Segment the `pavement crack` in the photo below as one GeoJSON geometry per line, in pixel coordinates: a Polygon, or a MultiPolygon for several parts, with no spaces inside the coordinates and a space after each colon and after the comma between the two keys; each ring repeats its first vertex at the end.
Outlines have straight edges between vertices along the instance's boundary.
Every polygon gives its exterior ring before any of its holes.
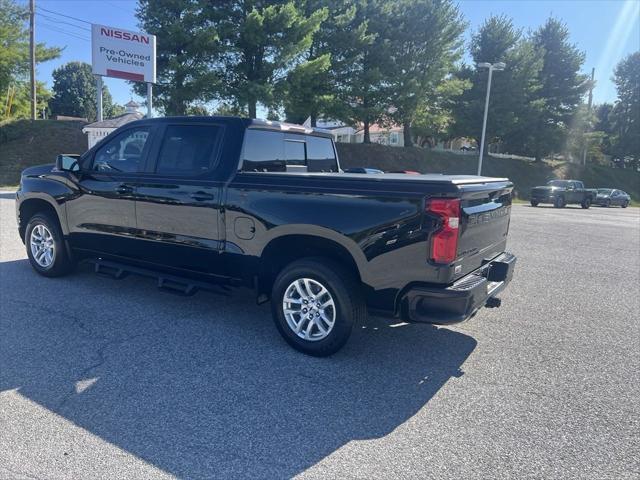
{"type": "MultiPolygon", "coordinates": [[[[94,370],[100,367],[106,362],[106,358],[105,354],[107,350],[113,347],[125,344],[136,339],[147,336],[151,337],[161,332],[167,328],[169,324],[167,324],[148,332],[143,332],[111,340],[108,341],[99,346],[95,354],[97,358],[95,362],[81,371],[78,376],[80,378],[84,378],[90,374],[94,370]]],[[[61,409],[66,405],[68,401],[76,395],[75,389],[73,389],[65,395],[58,404],[57,409],[61,409]]]]}

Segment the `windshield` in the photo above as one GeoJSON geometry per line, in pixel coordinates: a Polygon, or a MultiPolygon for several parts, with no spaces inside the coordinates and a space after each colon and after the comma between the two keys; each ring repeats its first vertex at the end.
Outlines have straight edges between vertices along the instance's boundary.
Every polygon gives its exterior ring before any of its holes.
{"type": "Polygon", "coordinates": [[[612,189],[598,189],[597,192],[599,194],[606,195],[610,195],[612,193],[612,189]]]}
{"type": "Polygon", "coordinates": [[[569,182],[564,180],[552,180],[547,183],[548,186],[561,187],[567,187],[569,184],[569,182]]]}

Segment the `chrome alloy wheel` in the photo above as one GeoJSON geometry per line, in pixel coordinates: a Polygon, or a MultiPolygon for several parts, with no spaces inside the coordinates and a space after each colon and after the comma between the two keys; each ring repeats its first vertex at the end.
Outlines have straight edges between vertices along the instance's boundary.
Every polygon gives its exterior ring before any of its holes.
{"type": "Polygon", "coordinates": [[[307,278],[301,278],[292,282],[285,291],[282,306],[285,318],[290,329],[299,337],[308,341],[318,341],[327,337],[333,328],[336,317],[336,306],[330,293],[322,284],[315,280],[307,278]]]}
{"type": "Polygon", "coordinates": [[[52,235],[48,228],[42,224],[37,224],[31,231],[29,243],[32,255],[38,265],[43,268],[48,268],[53,264],[55,257],[55,247],[52,235]]]}

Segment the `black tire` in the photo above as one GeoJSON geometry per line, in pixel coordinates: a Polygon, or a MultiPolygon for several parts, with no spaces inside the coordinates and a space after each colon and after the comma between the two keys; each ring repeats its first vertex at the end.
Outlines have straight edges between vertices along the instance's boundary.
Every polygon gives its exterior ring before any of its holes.
{"type": "Polygon", "coordinates": [[[584,209],[589,209],[591,205],[591,201],[590,198],[586,198],[582,201],[581,206],[584,209]]]}
{"type": "Polygon", "coordinates": [[[627,208],[629,204],[629,202],[625,202],[620,206],[623,208],[627,208]]]}
{"type": "Polygon", "coordinates": [[[564,197],[560,196],[556,198],[554,202],[554,207],[557,208],[564,208],[566,204],[565,201],[564,197]]]}
{"type": "Polygon", "coordinates": [[[537,207],[539,204],[539,202],[537,201],[531,200],[530,203],[532,207],[537,207]]]}
{"type": "Polygon", "coordinates": [[[30,218],[25,231],[25,243],[28,257],[32,267],[38,274],[48,277],[57,277],[65,275],[72,271],[75,263],[69,258],[61,229],[57,220],[48,213],[43,212],[36,214],[30,218]],[[50,235],[53,248],[52,259],[50,265],[43,266],[34,256],[31,246],[33,230],[40,226],[44,227],[50,235]]]}
{"type": "Polygon", "coordinates": [[[606,200],[604,204],[604,207],[609,208],[611,206],[611,202],[610,200],[606,200]]]}
{"type": "MultiPolygon", "coordinates": [[[[288,343],[297,350],[306,354],[319,357],[329,356],[341,349],[349,338],[355,325],[366,319],[366,307],[359,283],[352,273],[329,259],[317,258],[307,258],[293,262],[285,267],[277,277],[273,285],[271,299],[273,319],[279,332],[288,343]],[[291,316],[287,319],[283,302],[288,291],[294,292],[293,287],[294,282],[302,279],[310,279],[326,288],[335,306],[330,310],[335,320],[325,337],[317,340],[313,340],[301,338],[290,325],[291,316]]],[[[304,323],[300,333],[312,324],[311,331],[320,336],[324,333],[309,320],[303,319],[306,315],[300,314],[299,321],[304,323]]],[[[310,318],[314,313],[310,311],[310,318]]],[[[328,325],[323,323],[324,327],[328,325]]]]}

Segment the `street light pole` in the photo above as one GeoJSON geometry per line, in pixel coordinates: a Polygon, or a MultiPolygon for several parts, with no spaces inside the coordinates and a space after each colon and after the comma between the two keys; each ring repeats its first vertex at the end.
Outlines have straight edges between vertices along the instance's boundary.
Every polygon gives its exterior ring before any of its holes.
{"type": "Polygon", "coordinates": [[[493,64],[487,62],[478,64],[478,67],[483,68],[488,68],[488,82],[485,103],[480,147],[478,168],[477,175],[481,175],[483,156],[484,152],[486,129],[489,101],[493,70],[499,71],[505,69],[505,64],[501,62],[493,64]]]}

